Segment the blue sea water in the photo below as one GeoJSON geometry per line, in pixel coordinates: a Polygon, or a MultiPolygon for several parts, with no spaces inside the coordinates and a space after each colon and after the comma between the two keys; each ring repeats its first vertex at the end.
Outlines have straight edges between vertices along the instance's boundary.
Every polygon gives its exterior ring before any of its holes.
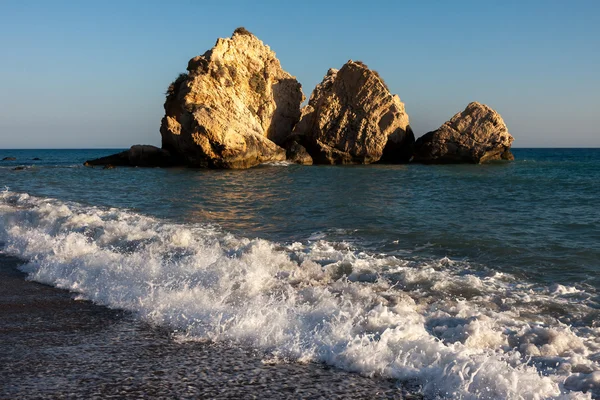
{"type": "Polygon", "coordinates": [[[0,159],[11,156],[17,160],[0,162],[0,184],[6,188],[0,199],[0,241],[5,252],[29,261],[22,269],[34,280],[70,290],[100,304],[133,311],[142,319],[181,332],[182,337],[227,342],[233,345],[260,349],[276,357],[327,363],[342,369],[418,383],[426,397],[471,398],[584,398],[600,395],[600,149],[513,149],[517,161],[472,165],[426,165],[306,166],[278,164],[237,171],[125,168],[105,169],[82,167],[85,160],[111,154],[116,150],[0,150],[0,159]]]}

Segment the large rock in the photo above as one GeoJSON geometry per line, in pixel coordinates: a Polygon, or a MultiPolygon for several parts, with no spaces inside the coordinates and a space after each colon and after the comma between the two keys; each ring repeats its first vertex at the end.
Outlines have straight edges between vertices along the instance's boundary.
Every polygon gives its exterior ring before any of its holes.
{"type": "Polygon", "coordinates": [[[350,60],[340,70],[330,69],[324,79],[314,90],[307,105],[302,111],[302,118],[294,130],[296,141],[306,147],[314,162],[320,164],[366,164],[380,161],[394,163],[402,163],[410,160],[414,138],[404,106],[397,95],[392,95],[386,85],[377,72],[370,69],[360,61],[355,62],[350,60]]]}
{"type": "Polygon", "coordinates": [[[181,164],[178,160],[172,156],[169,151],[149,145],[134,145],[128,150],[122,152],[97,159],[85,161],[84,165],[89,166],[126,166],[149,167],[169,167],[181,164]]]}
{"type": "Polygon", "coordinates": [[[446,122],[437,130],[427,133],[416,141],[414,161],[424,163],[481,163],[494,160],[514,160],[510,148],[514,139],[508,131],[504,121],[498,113],[489,107],[477,102],[471,102],[465,110],[454,115],[451,120],[446,122]]]}
{"type": "Polygon", "coordinates": [[[304,99],[301,86],[295,78],[282,69],[273,51],[259,39],[243,28],[237,28],[231,38],[218,39],[214,47],[202,55],[193,58],[189,61],[187,74],[181,74],[168,89],[165,105],[166,114],[161,123],[162,147],[183,160],[186,165],[196,167],[233,168],[248,168],[264,162],[285,160],[285,150],[279,146],[290,134],[300,117],[300,106],[304,99]]]}

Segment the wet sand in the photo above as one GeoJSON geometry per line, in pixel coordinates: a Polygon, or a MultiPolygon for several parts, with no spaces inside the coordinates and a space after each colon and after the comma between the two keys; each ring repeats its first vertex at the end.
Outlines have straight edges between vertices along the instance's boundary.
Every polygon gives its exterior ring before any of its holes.
{"type": "Polygon", "coordinates": [[[409,394],[394,381],[375,378],[369,378],[316,364],[279,363],[273,364],[265,363],[263,355],[248,350],[207,343],[189,342],[181,343],[172,338],[170,332],[137,321],[128,313],[95,305],[91,302],[75,300],[72,293],[25,280],[25,274],[17,270],[20,260],[0,254],[0,399],[168,398],[237,399],[331,399],[420,398],[409,394]]]}

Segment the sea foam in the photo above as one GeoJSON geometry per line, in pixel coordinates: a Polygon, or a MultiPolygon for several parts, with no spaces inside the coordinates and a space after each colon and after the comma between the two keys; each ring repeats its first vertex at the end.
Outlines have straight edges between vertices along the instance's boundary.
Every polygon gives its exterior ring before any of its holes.
{"type": "Polygon", "coordinates": [[[268,360],[286,359],[301,362],[320,362],[371,376],[383,376],[418,385],[427,398],[498,399],[588,399],[600,395],[600,330],[594,292],[558,285],[545,287],[519,281],[511,275],[477,269],[462,261],[405,259],[362,251],[345,242],[331,243],[317,237],[302,243],[279,244],[260,239],[239,238],[211,224],[180,225],[121,209],[106,209],[5,191],[0,196],[0,241],[4,243],[4,251],[26,260],[22,268],[30,279],[78,293],[78,297],[113,308],[129,310],[145,321],[170,328],[179,339],[219,341],[262,350],[268,360]],[[565,323],[564,315],[582,323],[565,323]]]}

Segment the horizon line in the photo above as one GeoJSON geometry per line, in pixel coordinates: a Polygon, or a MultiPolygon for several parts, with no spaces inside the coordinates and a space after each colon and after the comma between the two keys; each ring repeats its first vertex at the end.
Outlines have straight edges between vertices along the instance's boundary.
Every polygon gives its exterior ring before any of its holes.
{"type": "MultiPolygon", "coordinates": [[[[40,147],[38,148],[4,148],[0,147],[0,151],[25,150],[128,150],[131,146],[127,147],[67,147],[45,148],[40,147]]],[[[600,146],[560,146],[556,147],[546,146],[529,146],[525,147],[512,147],[509,149],[600,149],[600,146]]]]}

